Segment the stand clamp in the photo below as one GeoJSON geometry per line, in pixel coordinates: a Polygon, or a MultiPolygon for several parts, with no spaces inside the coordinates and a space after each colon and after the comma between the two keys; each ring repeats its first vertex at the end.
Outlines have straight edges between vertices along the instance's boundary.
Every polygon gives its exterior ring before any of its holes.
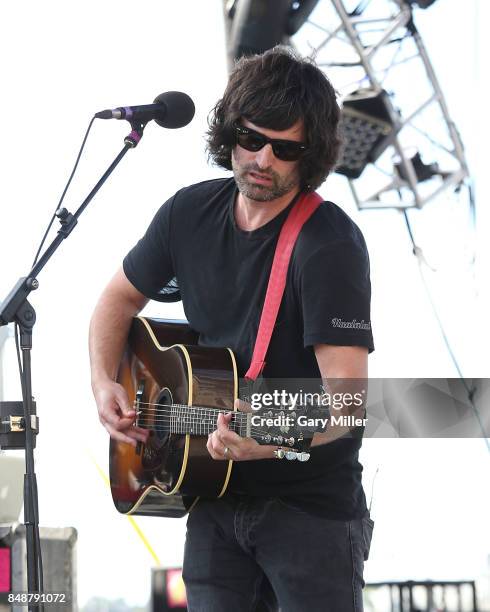
{"type": "MultiPolygon", "coordinates": [[[[23,402],[17,401],[5,401],[0,403],[0,447],[3,450],[16,450],[25,448],[25,439],[26,423],[24,413],[23,402]]],[[[35,435],[39,434],[39,417],[35,414],[36,406],[34,401],[32,405],[34,413],[30,415],[30,428],[35,435]]],[[[35,437],[33,440],[33,446],[35,449],[35,437]]]]}

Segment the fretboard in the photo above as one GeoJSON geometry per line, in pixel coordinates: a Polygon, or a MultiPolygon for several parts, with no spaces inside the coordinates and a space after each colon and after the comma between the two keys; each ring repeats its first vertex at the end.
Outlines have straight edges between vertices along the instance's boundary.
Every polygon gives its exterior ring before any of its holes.
{"type": "MultiPolygon", "coordinates": [[[[174,405],[170,417],[170,432],[179,434],[208,435],[217,430],[217,420],[220,413],[228,413],[230,410],[221,410],[213,408],[201,407],[194,407],[174,405]]],[[[233,412],[231,420],[228,426],[233,431],[242,437],[246,437],[249,429],[249,419],[247,413],[239,412],[233,412]]]]}

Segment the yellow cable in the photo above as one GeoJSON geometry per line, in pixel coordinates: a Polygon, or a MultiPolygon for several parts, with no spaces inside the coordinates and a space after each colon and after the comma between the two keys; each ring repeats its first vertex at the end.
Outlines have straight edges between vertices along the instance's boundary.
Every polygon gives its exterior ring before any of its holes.
{"type": "MultiPolygon", "coordinates": [[[[136,522],[133,516],[129,515],[125,515],[136,532],[139,536],[148,551],[155,561],[156,565],[160,566],[161,564],[159,559],[156,553],[146,537],[139,526],[136,522]]],[[[87,451],[90,457],[96,468],[108,487],[110,488],[110,481],[108,477],[92,455],[87,451]]]]}

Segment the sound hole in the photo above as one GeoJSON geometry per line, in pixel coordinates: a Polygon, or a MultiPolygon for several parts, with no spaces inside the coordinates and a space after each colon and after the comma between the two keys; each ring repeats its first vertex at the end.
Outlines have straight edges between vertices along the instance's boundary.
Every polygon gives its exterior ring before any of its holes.
{"type": "Polygon", "coordinates": [[[173,402],[173,398],[171,392],[168,388],[163,388],[160,392],[157,398],[157,409],[155,419],[155,426],[154,431],[159,441],[166,441],[169,435],[170,421],[170,408],[165,409],[165,406],[171,406],[173,402]]]}
{"type": "MultiPolygon", "coordinates": [[[[170,407],[172,403],[172,394],[168,388],[162,388],[156,398],[155,403],[151,405],[151,423],[150,438],[145,446],[142,459],[143,467],[147,470],[153,471],[163,469],[162,474],[164,474],[164,468],[169,450],[168,445],[170,438],[170,407]]],[[[164,483],[165,477],[158,473],[154,473],[152,477],[164,483]]]]}

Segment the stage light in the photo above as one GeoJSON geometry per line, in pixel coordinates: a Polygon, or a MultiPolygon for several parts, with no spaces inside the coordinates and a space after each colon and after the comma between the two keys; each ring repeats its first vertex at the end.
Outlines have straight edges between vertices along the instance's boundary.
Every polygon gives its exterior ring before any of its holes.
{"type": "Polygon", "coordinates": [[[273,2],[263,2],[263,0],[239,0],[231,6],[228,14],[232,17],[229,46],[229,52],[234,59],[254,54],[259,54],[285,41],[287,23],[291,7],[291,0],[277,0],[273,2]]]}
{"type": "Polygon", "coordinates": [[[264,2],[264,0],[231,0],[225,4],[225,11],[228,21],[229,35],[228,54],[235,60],[243,56],[261,53],[279,44],[287,44],[290,36],[294,35],[306,21],[319,0],[274,0],[274,2],[264,2]]]}
{"type": "MultiPolygon", "coordinates": [[[[418,182],[422,182],[430,179],[436,176],[440,176],[444,178],[450,174],[450,173],[439,170],[439,166],[437,163],[425,164],[422,160],[419,152],[414,152],[408,161],[412,164],[418,182]]],[[[397,158],[394,165],[396,172],[400,178],[408,182],[408,177],[404,168],[399,158],[397,158]]]]}
{"type": "Polygon", "coordinates": [[[359,177],[367,165],[375,161],[391,143],[397,133],[386,104],[387,93],[383,90],[377,91],[370,89],[363,89],[352,93],[344,99],[342,107],[342,119],[341,128],[344,141],[344,147],[340,162],[335,171],[352,179],[359,177]]]}
{"type": "Polygon", "coordinates": [[[307,20],[318,2],[318,0],[296,0],[291,3],[287,25],[286,33],[290,36],[293,36],[302,26],[307,20]]]}
{"type": "Polygon", "coordinates": [[[412,6],[415,4],[420,8],[425,9],[431,6],[436,0],[402,0],[407,4],[412,6]]]}

